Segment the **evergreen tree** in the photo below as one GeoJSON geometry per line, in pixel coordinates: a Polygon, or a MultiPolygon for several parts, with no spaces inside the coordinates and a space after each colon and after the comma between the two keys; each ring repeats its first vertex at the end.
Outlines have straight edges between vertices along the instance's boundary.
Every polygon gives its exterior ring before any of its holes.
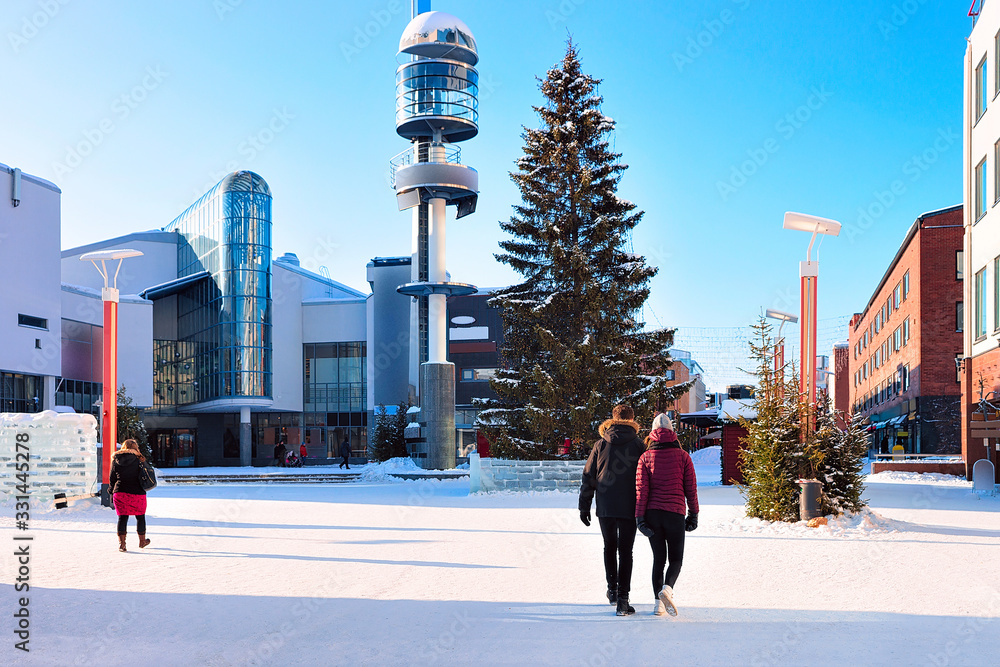
{"type": "Polygon", "coordinates": [[[773,359],[774,341],[771,335],[772,328],[763,316],[752,327],[754,335],[750,344],[752,357],[756,363],[755,419],[740,418],[740,423],[748,431],[742,442],[744,448],[739,455],[744,480],[741,489],[746,501],[746,515],[769,521],[798,521],[799,472],[804,456],[799,440],[800,431],[797,387],[785,380],[785,367],[775,372],[773,359]]]}
{"type": "Polygon", "coordinates": [[[570,40],[562,62],[550,70],[540,84],[545,104],[534,107],[542,123],[538,129],[523,128],[524,153],[511,176],[523,199],[501,228],[512,237],[502,242],[496,258],[522,275],[522,282],[497,292],[489,303],[500,308],[504,324],[504,343],[500,352],[505,364],[490,383],[500,400],[484,402],[478,425],[485,430],[495,456],[526,459],[551,458],[567,436],[574,442],[574,455],[585,455],[600,422],[609,417],[613,406],[621,401],[631,403],[641,424],[651,420],[655,406],[683,394],[689,385],[666,388],[665,372],[672,363],[666,351],[672,344],[673,330],[646,331],[638,317],[649,294],[648,283],[658,270],[646,264],[645,258],[625,251],[628,235],[644,216],[634,205],[615,194],[626,167],[607,141],[615,122],[601,112],[600,81],[582,72],[578,51],[570,40]]]}
{"type": "Polygon", "coordinates": [[[757,364],[756,420],[740,419],[747,432],[740,457],[744,480],[741,490],[745,497],[747,516],[773,521],[799,521],[799,479],[816,479],[822,483],[821,510],[824,515],[862,510],[866,503],[861,497],[865,487],[860,473],[867,450],[867,440],[858,420],[851,420],[845,432],[838,428],[827,397],[821,400],[816,411],[816,427],[803,441],[801,420],[804,410],[795,372],[786,380],[788,368],[775,370],[773,366],[774,343],[769,323],[762,317],[753,327],[755,334],[750,351],[757,364]]]}
{"type": "Polygon", "coordinates": [[[140,413],[140,409],[133,405],[133,399],[128,395],[125,385],[121,385],[117,392],[117,437],[120,443],[130,438],[136,440],[142,454],[148,461],[152,462],[152,455],[148,441],[148,435],[140,413]]]}
{"type": "Polygon", "coordinates": [[[861,511],[867,504],[862,497],[865,487],[861,472],[868,449],[867,437],[861,424],[861,419],[856,417],[847,420],[847,429],[841,430],[835,422],[836,412],[832,410],[827,396],[818,407],[817,428],[812,437],[819,455],[819,462],[815,478],[822,482],[821,508],[824,515],[861,511]]]}
{"type": "Polygon", "coordinates": [[[405,428],[408,422],[408,416],[407,412],[410,407],[409,402],[402,402],[396,406],[395,414],[390,415],[383,404],[378,405],[375,412],[375,422],[371,442],[369,446],[369,455],[374,461],[381,462],[394,458],[407,456],[405,440],[405,428]]]}

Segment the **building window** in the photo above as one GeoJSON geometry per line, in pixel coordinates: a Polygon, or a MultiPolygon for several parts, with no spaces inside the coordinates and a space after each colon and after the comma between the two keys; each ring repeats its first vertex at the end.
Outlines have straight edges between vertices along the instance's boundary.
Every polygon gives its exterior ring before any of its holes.
{"type": "MultiPolygon", "coordinates": [[[[496,377],[496,368],[468,368],[462,370],[462,381],[487,381],[496,377]]],[[[675,370],[668,370],[665,378],[669,380],[674,379],[675,370]]]]}
{"type": "Polygon", "coordinates": [[[908,295],[909,289],[909,270],[904,275],[902,281],[902,300],[905,301],[908,295]]]}
{"type": "Polygon", "coordinates": [[[901,291],[902,293],[901,283],[896,285],[893,294],[893,309],[898,309],[901,302],[901,291]]]}
{"type": "Polygon", "coordinates": [[[964,332],[963,322],[964,318],[963,302],[959,300],[956,304],[956,332],[964,332]]]}
{"type": "Polygon", "coordinates": [[[910,335],[909,317],[904,320],[902,327],[902,345],[905,346],[908,342],[910,335]]]}
{"type": "Polygon", "coordinates": [[[897,351],[901,348],[902,334],[902,327],[897,327],[893,334],[893,351],[897,351]]]}
{"type": "Polygon", "coordinates": [[[984,268],[975,274],[975,278],[974,287],[975,291],[974,300],[974,331],[976,339],[985,337],[986,333],[986,277],[984,268]]]}
{"type": "Polygon", "coordinates": [[[985,55],[976,69],[976,122],[980,119],[985,112],[987,107],[988,91],[986,58],[985,55]]]}
{"type": "Polygon", "coordinates": [[[901,370],[901,391],[905,392],[909,390],[909,365],[904,365],[901,370]]]}
{"type": "Polygon", "coordinates": [[[956,253],[956,280],[963,280],[964,274],[964,251],[958,250],[956,253]]]}
{"type": "Polygon", "coordinates": [[[672,370],[669,370],[665,371],[665,379],[668,380],[674,380],[675,378],[675,371],[671,369],[672,370]]]}
{"type": "Polygon", "coordinates": [[[986,188],[986,161],[985,158],[975,167],[975,220],[978,220],[984,216],[986,212],[987,191],[986,188]]]}
{"type": "Polygon", "coordinates": [[[993,287],[994,287],[993,311],[994,317],[994,331],[1000,331],[1000,257],[995,258],[993,263],[994,275],[993,287]]]}
{"type": "Polygon", "coordinates": [[[40,376],[0,372],[0,412],[11,413],[35,413],[42,410],[42,396],[44,385],[44,378],[40,376]]]}
{"type": "Polygon", "coordinates": [[[18,325],[20,326],[45,330],[48,330],[47,319],[23,314],[18,314],[18,325]]]}
{"type": "Polygon", "coordinates": [[[995,143],[994,150],[994,201],[1000,201],[1000,139],[995,143]]]}

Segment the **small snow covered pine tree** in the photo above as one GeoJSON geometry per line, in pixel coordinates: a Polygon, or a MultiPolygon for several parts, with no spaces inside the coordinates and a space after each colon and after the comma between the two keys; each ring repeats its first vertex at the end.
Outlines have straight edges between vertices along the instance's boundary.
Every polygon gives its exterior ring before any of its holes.
{"type": "Polygon", "coordinates": [[[742,442],[744,448],[739,455],[744,479],[741,491],[745,498],[747,516],[770,521],[796,521],[798,517],[798,498],[799,488],[796,483],[803,454],[799,439],[800,432],[797,387],[785,380],[785,368],[775,370],[773,361],[774,341],[771,335],[772,328],[763,316],[752,327],[754,335],[750,344],[752,357],[755,361],[757,385],[755,395],[757,417],[751,420],[741,418],[740,423],[748,431],[742,442]]]}
{"type": "Polygon", "coordinates": [[[391,437],[393,416],[388,415],[385,404],[379,404],[376,408],[374,416],[374,425],[372,433],[372,438],[369,448],[369,455],[371,459],[377,462],[384,462],[392,457],[391,437]]]}
{"type": "Polygon", "coordinates": [[[117,438],[120,443],[130,438],[136,441],[143,456],[152,463],[152,454],[148,442],[148,435],[144,424],[141,418],[140,410],[133,405],[133,399],[128,395],[125,385],[121,385],[117,392],[117,438]]]}
{"type": "Polygon", "coordinates": [[[583,456],[596,436],[596,427],[619,401],[632,404],[641,423],[649,423],[655,407],[683,394],[689,386],[666,387],[665,375],[671,361],[666,351],[672,344],[673,330],[646,331],[638,318],[649,293],[648,282],[657,272],[642,256],[625,252],[628,233],[639,223],[644,213],[615,193],[626,166],[608,144],[615,122],[601,112],[600,81],[582,72],[578,49],[569,41],[564,59],[539,82],[545,104],[534,107],[541,120],[541,128],[523,130],[524,152],[511,176],[523,199],[501,228],[512,237],[502,242],[496,258],[519,273],[524,281],[497,292],[489,303],[501,309],[505,338],[501,353],[505,364],[490,383],[500,400],[486,402],[478,423],[490,440],[493,456],[526,459],[551,458],[567,437],[575,443],[573,454],[583,456]]]}
{"type": "Polygon", "coordinates": [[[816,477],[823,485],[822,489],[821,508],[824,515],[860,511],[868,504],[862,497],[865,487],[861,473],[868,448],[867,437],[858,418],[848,419],[846,430],[839,430],[835,420],[836,414],[831,408],[828,397],[824,397],[818,407],[816,432],[811,436],[819,456],[816,477]]]}

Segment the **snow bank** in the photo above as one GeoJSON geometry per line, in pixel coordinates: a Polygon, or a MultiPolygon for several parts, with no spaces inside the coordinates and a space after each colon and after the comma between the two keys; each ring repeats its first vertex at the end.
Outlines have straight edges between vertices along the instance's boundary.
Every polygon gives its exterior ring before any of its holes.
{"type": "Polygon", "coordinates": [[[963,477],[938,473],[927,473],[892,471],[886,471],[873,474],[869,474],[865,480],[869,483],[924,484],[931,484],[972,488],[973,483],[963,477]]]}
{"type": "Polygon", "coordinates": [[[692,461],[696,465],[721,465],[721,446],[712,446],[697,450],[691,454],[692,461]]]}
{"type": "Polygon", "coordinates": [[[406,481],[392,475],[395,473],[412,473],[423,472],[423,469],[416,465],[410,457],[396,457],[380,463],[374,462],[368,464],[361,472],[361,480],[367,482],[401,482],[406,481]]]}
{"type": "Polygon", "coordinates": [[[718,527],[724,532],[732,532],[746,534],[781,537],[826,537],[834,536],[848,538],[859,538],[879,534],[893,533],[907,530],[904,524],[884,517],[868,507],[857,513],[846,513],[840,516],[827,516],[828,525],[809,528],[806,521],[792,522],[770,522],[755,518],[743,517],[722,522],[718,527]]]}

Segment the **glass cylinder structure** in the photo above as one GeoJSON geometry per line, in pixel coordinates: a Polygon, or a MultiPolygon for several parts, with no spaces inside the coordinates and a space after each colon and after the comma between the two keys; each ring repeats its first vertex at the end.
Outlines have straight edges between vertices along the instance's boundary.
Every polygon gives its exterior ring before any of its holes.
{"type": "Polygon", "coordinates": [[[474,67],[457,60],[421,58],[400,66],[396,73],[396,118],[397,134],[407,138],[430,137],[440,131],[442,139],[455,142],[471,139],[478,134],[478,73],[474,67]]]}

